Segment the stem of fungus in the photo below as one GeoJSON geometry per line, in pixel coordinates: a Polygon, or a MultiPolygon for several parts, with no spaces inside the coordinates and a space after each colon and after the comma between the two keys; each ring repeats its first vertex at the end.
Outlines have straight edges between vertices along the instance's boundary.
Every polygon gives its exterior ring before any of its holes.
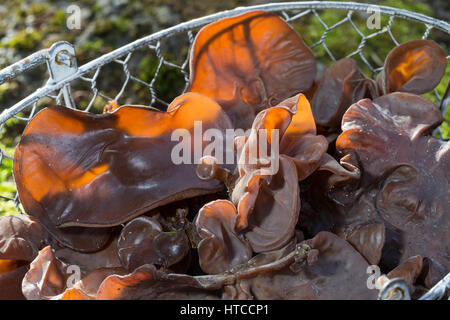
{"type": "Polygon", "coordinates": [[[205,289],[213,289],[220,288],[226,285],[232,285],[241,280],[254,277],[259,274],[281,270],[294,264],[298,265],[306,262],[309,252],[312,250],[310,246],[306,244],[297,244],[295,250],[279,260],[267,264],[251,267],[251,259],[248,263],[239,265],[224,273],[215,275],[195,276],[196,281],[205,289]]]}
{"type": "Polygon", "coordinates": [[[227,188],[229,193],[231,191],[235,180],[232,173],[229,170],[222,168],[218,165],[218,161],[215,157],[209,156],[205,156],[200,159],[200,162],[197,167],[196,173],[199,179],[206,181],[210,181],[216,179],[222,182],[227,188]]]}

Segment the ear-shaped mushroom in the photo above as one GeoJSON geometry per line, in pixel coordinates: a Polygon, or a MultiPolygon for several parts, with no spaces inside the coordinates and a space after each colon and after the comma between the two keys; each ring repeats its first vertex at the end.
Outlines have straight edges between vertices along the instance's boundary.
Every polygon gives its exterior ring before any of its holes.
{"type": "Polygon", "coordinates": [[[197,93],[188,93],[175,99],[166,113],[139,107],[125,106],[110,114],[96,115],[61,107],[48,108],[38,113],[25,130],[24,135],[16,150],[14,166],[14,175],[21,201],[26,211],[42,223],[57,239],[66,244],[64,230],[73,226],[100,227],[119,225],[148,210],[177,200],[214,192],[221,188],[217,181],[204,182],[196,177],[192,158],[178,165],[177,152],[189,157],[197,146],[203,149],[207,142],[190,140],[203,138],[194,136],[194,121],[201,121],[203,130],[214,128],[223,131],[231,126],[230,120],[217,103],[207,97],[197,93]]]}
{"type": "Polygon", "coordinates": [[[52,249],[53,247],[55,257],[68,265],[78,265],[82,276],[86,276],[93,271],[97,269],[108,268],[108,269],[117,268],[121,268],[122,264],[119,258],[117,243],[118,233],[116,232],[102,249],[94,252],[79,252],[67,247],[61,247],[56,243],[52,244],[52,249]]]}
{"type": "Polygon", "coordinates": [[[326,69],[323,75],[319,81],[311,102],[312,109],[316,123],[320,126],[336,128],[334,127],[339,127],[343,115],[348,108],[352,103],[364,98],[376,96],[376,84],[370,79],[366,78],[359,68],[355,60],[350,58],[344,58],[339,60],[330,67],[326,69]]]}
{"type": "Polygon", "coordinates": [[[401,44],[392,50],[388,55],[385,61],[384,69],[378,74],[376,82],[364,76],[353,59],[345,58],[338,61],[326,70],[324,74],[318,82],[314,91],[310,93],[312,96],[311,103],[315,119],[318,125],[328,130],[338,130],[344,113],[351,104],[365,98],[374,99],[378,97],[395,91],[419,94],[425,93],[433,89],[440,81],[445,71],[447,59],[444,52],[440,46],[431,40],[416,40],[401,44]]]}
{"type": "Polygon", "coordinates": [[[191,75],[188,91],[203,93],[216,101],[224,108],[231,119],[235,128],[249,129],[256,114],[263,109],[276,105],[285,99],[299,92],[303,92],[310,88],[313,83],[316,72],[315,60],[311,51],[303,42],[297,33],[284,21],[275,14],[263,11],[254,11],[234,17],[222,19],[203,28],[198,34],[192,47],[190,65],[191,75]]]}
{"type": "Polygon", "coordinates": [[[28,265],[24,265],[20,266],[13,260],[0,260],[0,286],[2,290],[0,292],[0,300],[24,300],[25,298],[22,292],[22,281],[25,275],[28,270],[28,265]]]}
{"type": "Polygon", "coordinates": [[[292,116],[296,112],[295,104],[289,104],[289,106],[281,105],[264,110],[259,113],[254,120],[251,130],[250,135],[244,139],[238,136],[235,141],[237,148],[237,154],[239,174],[240,178],[247,174],[251,174],[257,172],[266,175],[276,172],[277,158],[279,153],[279,146],[281,138],[291,122],[292,116]]]}
{"type": "Polygon", "coordinates": [[[237,148],[238,170],[239,176],[235,184],[231,197],[232,202],[238,207],[239,215],[237,226],[241,229],[247,227],[247,216],[253,210],[258,192],[261,184],[261,179],[270,181],[270,176],[277,173],[279,165],[279,145],[281,138],[288,127],[292,119],[292,114],[296,113],[296,106],[292,99],[288,99],[291,103],[267,109],[260,112],[256,117],[253,123],[249,137],[235,137],[235,144],[237,148]]]}
{"type": "Polygon", "coordinates": [[[25,275],[22,286],[25,297],[30,300],[94,300],[127,299],[188,299],[219,298],[214,291],[220,289],[224,284],[223,277],[202,279],[186,275],[176,274],[169,274],[161,270],[157,270],[154,265],[146,264],[136,269],[133,273],[127,274],[124,268],[97,268],[81,279],[76,279],[72,270],[55,256],[50,246],[43,249],[32,263],[30,269],[25,275]]]}
{"type": "Polygon", "coordinates": [[[132,273],[124,275],[112,275],[106,278],[100,286],[96,296],[97,300],[141,300],[168,299],[172,300],[179,299],[194,299],[198,300],[209,299],[218,299],[219,297],[215,291],[223,286],[223,282],[219,276],[215,282],[214,276],[206,276],[208,279],[199,279],[203,277],[195,277],[187,275],[175,274],[168,274],[160,270],[157,270],[154,265],[147,264],[140,267],[132,273]]]}
{"type": "Polygon", "coordinates": [[[315,259],[311,259],[310,263],[303,263],[296,268],[295,273],[292,269],[286,268],[277,272],[268,272],[262,273],[249,280],[250,284],[250,289],[256,299],[311,299],[315,300],[324,299],[376,299],[377,292],[367,288],[367,270],[368,264],[362,256],[346,241],[329,232],[320,232],[312,239],[304,241],[315,253],[315,259]]]}
{"type": "Polygon", "coordinates": [[[328,147],[328,143],[324,137],[320,135],[316,135],[316,127],[314,118],[310,104],[305,95],[301,94],[286,100],[279,106],[288,106],[292,110],[297,110],[292,117],[288,127],[282,136],[280,143],[280,153],[285,155],[294,161],[297,171],[298,180],[300,181],[305,179],[318,168],[324,155],[328,147]]]}
{"type": "Polygon", "coordinates": [[[356,153],[363,163],[364,169],[372,176],[378,176],[386,170],[411,159],[411,145],[430,138],[425,135],[442,123],[442,116],[438,108],[428,99],[416,95],[405,93],[394,93],[377,98],[373,102],[366,98],[352,105],[343,117],[342,126],[343,133],[339,137],[336,143],[338,150],[344,154],[348,151],[356,153]]]}
{"type": "Polygon", "coordinates": [[[237,205],[239,215],[236,227],[245,232],[254,252],[260,252],[278,249],[292,239],[300,207],[298,181],[306,178],[319,166],[328,146],[326,139],[321,136],[316,136],[316,129],[309,103],[304,95],[297,95],[284,101],[277,106],[261,111],[255,118],[250,135],[243,143],[238,159],[239,176],[230,199],[237,205]],[[258,152],[264,148],[268,153],[262,155],[258,152]],[[278,139],[272,139],[276,133],[278,139]],[[279,141],[279,148],[274,147],[279,141]]]}
{"type": "Polygon", "coordinates": [[[118,254],[123,265],[127,270],[131,271],[144,264],[157,262],[159,257],[153,247],[153,241],[156,235],[160,234],[162,231],[162,227],[155,218],[141,216],[143,217],[138,217],[128,222],[122,230],[117,242],[118,250],[118,254]]]}
{"type": "MultiPolygon", "coordinates": [[[[313,256],[317,256],[317,250],[310,250],[308,245],[297,245],[293,242],[277,252],[259,255],[260,259],[253,259],[247,263],[220,274],[195,276],[167,273],[157,269],[152,265],[143,265],[130,274],[122,276],[118,275],[113,275],[105,279],[98,290],[97,299],[216,299],[222,297],[222,299],[251,298],[251,294],[248,290],[248,285],[251,279],[269,273],[283,273],[283,269],[288,268],[294,264],[298,264],[306,261],[315,262],[313,256]]],[[[275,294],[272,298],[276,298],[275,294]]]]}
{"type": "Polygon", "coordinates": [[[424,258],[422,262],[423,262],[422,267],[422,272],[420,276],[420,280],[425,286],[425,287],[430,289],[434,286],[445,277],[449,270],[435,259],[431,258],[424,258]]]}
{"type": "MultiPolygon", "coordinates": [[[[293,162],[284,156],[280,156],[278,172],[267,180],[262,180],[259,184],[254,204],[253,208],[244,208],[247,194],[244,194],[239,203],[239,218],[237,226],[244,232],[245,236],[248,240],[254,252],[263,252],[281,248],[293,238],[295,233],[295,227],[299,216],[300,202],[298,180],[296,174],[296,168],[293,162]]],[[[256,181],[250,181],[248,188],[253,189],[252,185],[256,181]]]]}
{"type": "Polygon", "coordinates": [[[390,271],[387,275],[388,279],[399,278],[403,278],[407,282],[410,289],[412,291],[414,283],[422,271],[423,261],[422,256],[418,255],[409,258],[402,263],[394,269],[390,271]]]}
{"type": "Polygon", "coordinates": [[[381,258],[382,254],[382,249],[384,245],[385,241],[385,228],[384,224],[380,223],[371,223],[367,224],[355,226],[349,230],[346,231],[345,238],[349,243],[353,245],[360,254],[365,257],[369,264],[374,265],[378,264],[381,258]]]}
{"type": "Polygon", "coordinates": [[[97,300],[98,289],[104,280],[111,276],[117,276],[125,274],[125,270],[122,268],[100,268],[102,269],[97,269],[91,272],[85,277],[74,283],[72,287],[64,289],[64,292],[59,295],[51,298],[53,300],[97,300]]]}
{"type": "Polygon", "coordinates": [[[35,260],[31,263],[30,268],[24,278],[22,286],[22,290],[25,296],[28,300],[49,299],[63,292],[66,287],[67,279],[70,274],[66,270],[67,266],[56,258],[50,246],[47,246],[39,252],[39,254],[35,260]]]}
{"type": "Polygon", "coordinates": [[[37,255],[40,249],[46,245],[48,235],[44,231],[39,223],[38,223],[32,218],[25,215],[10,215],[6,216],[0,217],[0,259],[5,259],[19,261],[26,261],[31,262],[37,255]]]}
{"type": "Polygon", "coordinates": [[[44,231],[40,225],[33,219],[25,215],[10,215],[1,217],[0,218],[0,299],[24,299],[21,289],[22,280],[28,269],[28,264],[37,256],[40,249],[46,244],[48,235],[44,231]]]}
{"type": "MultiPolygon", "coordinates": [[[[52,236],[51,239],[57,241],[63,246],[79,252],[94,252],[100,250],[106,246],[112,234],[112,228],[96,228],[74,227],[60,228],[56,227],[44,213],[41,207],[35,207],[36,213],[38,214],[29,214],[38,220],[39,224],[52,236]]],[[[22,190],[20,198],[22,203],[35,203],[35,201],[27,190],[22,190]]],[[[16,184],[19,185],[19,183],[16,179],[16,184]]]]}
{"type": "MultiPolygon", "coordinates": [[[[294,161],[297,169],[298,180],[303,180],[319,167],[322,158],[326,151],[328,144],[326,140],[323,136],[316,136],[316,127],[310,106],[308,101],[304,95],[299,94],[284,101],[275,107],[261,111],[254,120],[250,134],[248,138],[237,137],[238,145],[238,163],[240,178],[247,174],[253,174],[255,170],[264,175],[270,174],[271,171],[276,172],[278,154],[282,154],[294,161]]],[[[235,203],[237,198],[233,197],[235,203]]]]}
{"type": "Polygon", "coordinates": [[[420,94],[430,91],[438,85],[445,71],[447,61],[445,53],[438,44],[431,40],[414,40],[402,44],[392,50],[386,58],[384,69],[377,78],[377,82],[383,94],[385,94],[396,91],[420,94]]]}
{"type": "MultiPolygon", "coordinates": [[[[346,204],[352,204],[357,195],[353,192],[359,187],[360,172],[357,161],[348,156],[342,157],[339,163],[334,157],[325,152],[318,169],[301,184],[301,191],[302,209],[301,213],[300,226],[302,230],[311,236],[315,235],[321,231],[331,231],[338,233],[335,229],[336,224],[336,220],[339,220],[342,209],[346,204]],[[349,194],[354,195],[354,197],[348,197],[349,194]]],[[[344,236],[342,233],[338,235],[344,236]]]]}
{"type": "Polygon", "coordinates": [[[245,263],[250,259],[252,253],[249,245],[243,238],[243,236],[238,234],[235,229],[237,214],[236,209],[232,203],[226,200],[218,200],[209,203],[201,208],[195,220],[197,232],[202,239],[198,245],[199,262],[203,271],[209,274],[218,274],[240,264],[245,263]]]}
{"type": "Polygon", "coordinates": [[[350,181],[354,182],[356,180],[360,178],[360,171],[354,162],[356,161],[349,156],[345,156],[341,158],[339,164],[329,153],[325,153],[322,159],[319,167],[317,171],[327,172],[329,174],[326,178],[326,182],[325,185],[329,190],[333,189],[337,185],[343,183],[349,184],[350,181]]]}
{"type": "Polygon", "coordinates": [[[188,238],[183,230],[168,232],[164,232],[162,227],[157,220],[151,217],[143,217],[136,218],[129,222],[122,230],[117,243],[118,249],[118,254],[123,266],[128,270],[132,272],[136,268],[145,264],[154,264],[161,265],[167,268],[181,261],[189,252],[190,248],[188,238]]]}
{"type": "MultiPolygon", "coordinates": [[[[411,94],[398,92],[379,97],[372,102],[368,99],[360,101],[349,108],[343,118],[342,132],[337,141],[337,148],[341,153],[352,155],[358,162],[361,173],[360,186],[356,193],[360,195],[348,208],[343,224],[353,224],[357,220],[361,223],[374,219],[384,223],[386,227],[386,249],[398,248],[397,252],[383,253],[382,263],[389,266],[396,265],[411,256],[416,255],[433,258],[450,270],[450,263],[446,257],[450,254],[448,249],[440,244],[450,237],[449,220],[446,215],[450,208],[450,144],[433,137],[429,133],[443,120],[439,109],[427,99],[411,94]]],[[[343,192],[342,197],[352,197],[351,193],[343,192]]]]}
{"type": "Polygon", "coordinates": [[[85,277],[77,280],[76,269],[69,269],[70,266],[64,263],[56,257],[50,246],[47,246],[39,252],[39,254],[31,264],[30,269],[26,274],[22,283],[22,289],[23,293],[28,300],[92,300],[96,298],[98,288],[104,279],[113,274],[120,275],[125,274],[124,268],[104,268],[96,269],[91,272],[85,277]]]}

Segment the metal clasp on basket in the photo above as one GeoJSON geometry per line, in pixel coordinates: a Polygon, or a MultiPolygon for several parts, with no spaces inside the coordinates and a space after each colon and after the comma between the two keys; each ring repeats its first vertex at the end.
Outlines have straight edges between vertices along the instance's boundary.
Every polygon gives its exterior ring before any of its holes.
{"type": "Polygon", "coordinates": [[[396,278],[390,279],[383,275],[377,279],[378,286],[380,286],[378,300],[411,300],[408,284],[406,282],[403,278],[396,278]]]}
{"type": "MultiPolygon", "coordinates": [[[[74,45],[65,41],[61,41],[52,45],[49,50],[46,61],[48,69],[50,75],[49,84],[53,84],[61,81],[77,73],[78,69],[74,45]]],[[[71,92],[70,83],[66,83],[61,89],[63,94],[66,107],[75,108],[75,103],[71,92]]]]}

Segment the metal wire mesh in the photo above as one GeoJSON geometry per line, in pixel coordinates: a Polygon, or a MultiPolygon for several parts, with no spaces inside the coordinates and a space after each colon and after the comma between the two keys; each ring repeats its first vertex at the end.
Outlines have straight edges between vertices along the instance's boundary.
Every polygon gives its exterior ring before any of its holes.
{"type": "MultiPolygon", "coordinates": [[[[96,111],[94,105],[103,105],[112,99],[122,104],[128,103],[149,105],[164,109],[170,101],[161,93],[158,85],[168,70],[173,70],[185,85],[178,88],[171,88],[174,96],[181,94],[187,86],[189,79],[189,63],[188,50],[178,54],[177,59],[168,58],[168,52],[164,52],[166,42],[184,43],[186,49],[192,45],[196,32],[203,26],[218,19],[239,14],[256,9],[276,12],[293,26],[314,21],[324,28],[319,39],[308,45],[315,53],[317,49],[324,50],[331,63],[343,57],[336,55],[328,43],[330,33],[339,28],[350,25],[352,32],[348,37],[356,37],[359,46],[345,56],[354,58],[372,79],[383,66],[374,64],[364,51],[368,42],[384,37],[382,41],[391,41],[392,48],[400,44],[393,32],[393,26],[397,20],[407,19],[409,23],[422,25],[424,29],[421,39],[427,39],[433,31],[441,32],[446,36],[450,35],[450,24],[419,14],[403,10],[380,6],[376,8],[389,20],[381,29],[368,32],[361,29],[355,21],[363,15],[367,16],[370,5],[351,3],[320,1],[270,4],[236,9],[193,20],[150,35],[100,57],[80,67],[61,81],[49,81],[42,87],[13,106],[0,113],[0,166],[12,169],[13,151],[20,137],[14,137],[10,149],[1,148],[3,139],[11,139],[6,129],[8,122],[18,122],[25,126],[42,107],[52,105],[63,105],[87,111],[96,111]],[[140,76],[139,68],[140,62],[149,54],[153,57],[154,71],[149,80],[140,76]],[[102,77],[109,78],[111,68],[120,69],[121,79],[113,86],[107,89],[101,88],[102,77]],[[344,17],[337,22],[329,23],[322,18],[323,10],[335,9],[345,13],[344,17]],[[128,94],[133,84],[145,88],[146,96],[138,101],[131,100],[128,94]],[[85,105],[81,105],[76,94],[81,92],[89,97],[85,105]],[[76,88],[83,88],[79,92],[76,88]]],[[[44,50],[33,55],[27,63],[26,59],[5,69],[0,72],[0,84],[10,80],[29,69],[45,62],[48,51],[44,50]]],[[[10,207],[22,214],[22,210],[11,173],[4,178],[0,190],[0,202],[4,202],[0,209],[1,216],[3,208],[10,207]]],[[[448,102],[444,93],[434,89],[437,104],[445,113],[448,102]]],[[[448,79],[444,79],[447,89],[445,95],[448,94],[448,79]]],[[[345,47],[345,38],[342,43],[345,47]]]]}

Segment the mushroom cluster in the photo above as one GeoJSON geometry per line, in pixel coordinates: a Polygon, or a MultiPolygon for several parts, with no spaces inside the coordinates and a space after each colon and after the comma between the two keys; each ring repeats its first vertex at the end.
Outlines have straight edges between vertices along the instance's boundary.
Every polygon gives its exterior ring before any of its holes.
{"type": "Polygon", "coordinates": [[[204,27],[197,35],[190,52],[190,81],[185,93],[173,100],[166,111],[135,105],[120,106],[113,101],[98,115],[58,106],[43,109],[29,123],[16,150],[13,171],[20,199],[26,214],[0,217],[0,299],[92,300],[97,299],[377,299],[378,291],[367,287],[368,266],[378,265],[389,278],[404,278],[415,298],[450,271],[450,144],[433,137],[431,133],[443,120],[439,109],[420,94],[430,91],[441,81],[446,65],[446,55],[435,42],[427,40],[409,41],[392,50],[376,80],[365,77],[354,60],[347,58],[338,61],[317,78],[315,57],[297,33],[277,15],[263,11],[255,11],[218,21],[204,27]],[[224,140],[230,131],[243,133],[233,136],[231,144],[224,140]],[[199,123],[202,131],[214,132],[213,137],[197,133],[199,123]],[[174,161],[174,153],[181,154],[182,161],[174,161]],[[223,162],[223,152],[233,161],[223,162]]]}

